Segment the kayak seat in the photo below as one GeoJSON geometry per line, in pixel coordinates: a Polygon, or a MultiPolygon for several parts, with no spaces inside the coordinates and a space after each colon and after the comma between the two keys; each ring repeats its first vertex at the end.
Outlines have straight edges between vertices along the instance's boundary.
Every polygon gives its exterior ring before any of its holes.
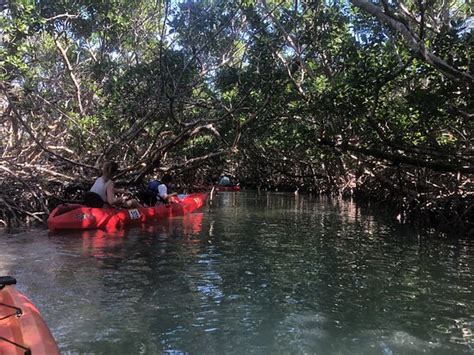
{"type": "Polygon", "coordinates": [[[4,287],[9,285],[13,285],[17,283],[16,279],[10,276],[4,276],[0,277],[0,290],[4,288],[4,287]]]}
{"type": "Polygon", "coordinates": [[[101,208],[104,206],[104,202],[101,197],[101,196],[94,192],[90,191],[86,192],[85,192],[83,197],[84,203],[87,207],[96,208],[101,208]]]}
{"type": "Polygon", "coordinates": [[[83,207],[83,205],[79,204],[62,204],[57,207],[57,212],[56,210],[55,216],[58,216],[73,210],[83,207]]]}

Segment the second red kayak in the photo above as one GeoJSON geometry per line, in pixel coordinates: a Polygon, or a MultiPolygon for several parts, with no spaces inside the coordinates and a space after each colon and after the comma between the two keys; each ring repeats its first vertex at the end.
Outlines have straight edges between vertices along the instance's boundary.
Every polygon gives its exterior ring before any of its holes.
{"type": "Polygon", "coordinates": [[[48,228],[51,230],[76,230],[97,229],[101,228],[111,230],[119,229],[126,226],[132,226],[155,221],[165,218],[184,215],[193,211],[203,206],[208,195],[207,193],[196,193],[188,195],[178,203],[172,203],[165,205],[134,209],[96,208],[92,208],[77,204],[60,205],[53,210],[48,219],[48,228]]]}

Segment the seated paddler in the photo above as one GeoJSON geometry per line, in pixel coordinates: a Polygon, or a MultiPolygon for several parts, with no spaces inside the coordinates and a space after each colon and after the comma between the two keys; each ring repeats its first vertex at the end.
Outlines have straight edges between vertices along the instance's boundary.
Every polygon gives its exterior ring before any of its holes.
{"type": "Polygon", "coordinates": [[[84,196],[84,201],[87,206],[99,208],[104,207],[115,207],[136,208],[143,207],[136,199],[128,199],[124,197],[116,197],[116,194],[127,192],[116,188],[115,189],[115,184],[112,179],[118,170],[118,164],[112,161],[108,161],[103,164],[101,168],[102,175],[96,179],[91,189],[84,196]]]}
{"type": "Polygon", "coordinates": [[[157,205],[162,204],[167,204],[171,202],[179,202],[179,198],[177,197],[177,193],[169,193],[169,188],[172,181],[172,177],[170,174],[166,174],[159,180],[154,180],[150,181],[148,185],[148,189],[154,192],[156,197],[157,202],[156,203],[157,205]]]}

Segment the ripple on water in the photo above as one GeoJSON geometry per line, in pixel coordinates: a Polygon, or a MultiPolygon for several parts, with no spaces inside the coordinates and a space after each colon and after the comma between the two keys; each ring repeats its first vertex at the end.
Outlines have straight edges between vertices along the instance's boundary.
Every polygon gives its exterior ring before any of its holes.
{"type": "Polygon", "coordinates": [[[263,354],[296,353],[346,354],[459,354],[473,352],[474,306],[473,295],[474,241],[423,239],[409,228],[391,223],[352,203],[313,199],[284,194],[249,195],[245,194],[220,194],[213,210],[190,218],[177,218],[142,231],[132,230],[114,235],[94,234],[48,235],[45,231],[0,237],[0,273],[13,273],[19,280],[19,287],[38,305],[65,353],[157,354],[163,351],[214,354],[263,354]]]}

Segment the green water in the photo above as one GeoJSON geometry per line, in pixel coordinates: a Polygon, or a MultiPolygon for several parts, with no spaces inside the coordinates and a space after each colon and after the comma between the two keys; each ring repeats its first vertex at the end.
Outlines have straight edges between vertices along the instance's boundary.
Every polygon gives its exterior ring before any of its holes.
{"type": "Polygon", "coordinates": [[[18,286],[40,309],[63,353],[86,354],[273,354],[474,354],[474,241],[467,239],[451,240],[420,236],[412,229],[373,215],[351,202],[337,202],[287,194],[262,194],[246,193],[224,193],[218,196],[212,209],[206,207],[199,213],[166,221],[145,229],[136,229],[110,236],[102,232],[48,234],[42,230],[0,235],[0,275],[12,275],[18,279],[18,286]]]}

